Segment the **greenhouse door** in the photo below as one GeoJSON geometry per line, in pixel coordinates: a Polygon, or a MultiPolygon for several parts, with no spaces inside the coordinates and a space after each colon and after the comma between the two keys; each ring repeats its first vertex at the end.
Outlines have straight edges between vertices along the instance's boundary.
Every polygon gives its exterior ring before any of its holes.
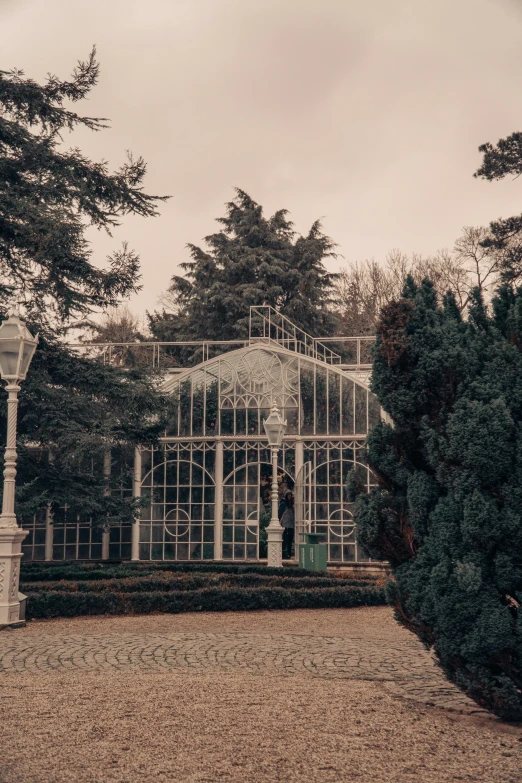
{"type": "MultiPolygon", "coordinates": [[[[255,560],[266,558],[266,528],[271,518],[271,505],[270,501],[272,474],[272,466],[269,462],[260,461],[243,464],[225,478],[223,489],[223,536],[222,551],[224,560],[255,560]]],[[[294,485],[293,478],[279,467],[278,478],[280,494],[287,488],[293,491],[294,485]]]]}
{"type": "Polygon", "coordinates": [[[257,560],[259,556],[258,552],[259,538],[259,521],[261,510],[260,485],[262,478],[261,465],[257,462],[244,465],[236,469],[225,480],[223,488],[223,560],[257,560]]]}
{"type": "Polygon", "coordinates": [[[304,542],[304,533],[312,531],[312,489],[311,482],[312,466],[311,462],[306,462],[301,469],[296,479],[295,488],[295,534],[294,543],[296,560],[298,557],[298,545],[304,542]]]}

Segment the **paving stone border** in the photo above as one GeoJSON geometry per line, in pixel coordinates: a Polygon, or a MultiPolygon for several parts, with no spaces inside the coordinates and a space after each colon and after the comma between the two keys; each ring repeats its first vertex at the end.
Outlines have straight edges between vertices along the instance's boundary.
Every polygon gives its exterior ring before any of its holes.
{"type": "Polygon", "coordinates": [[[229,671],[241,670],[247,674],[369,680],[380,682],[393,694],[457,713],[485,717],[491,717],[447,681],[429,653],[414,639],[402,642],[360,638],[324,637],[294,634],[206,633],[143,634],[111,634],[25,637],[19,632],[0,635],[0,675],[7,676],[14,673],[37,674],[54,671],[115,669],[126,670],[136,667],[142,670],[161,670],[178,668],[199,671],[215,667],[229,671]]]}

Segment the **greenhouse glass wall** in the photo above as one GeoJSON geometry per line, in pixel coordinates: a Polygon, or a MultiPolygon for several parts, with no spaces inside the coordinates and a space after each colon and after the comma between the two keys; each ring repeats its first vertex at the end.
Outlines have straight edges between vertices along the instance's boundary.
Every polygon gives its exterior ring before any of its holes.
{"type": "MultiPolygon", "coordinates": [[[[356,541],[352,504],[348,501],[346,485],[350,471],[355,468],[369,489],[373,479],[364,459],[364,443],[368,432],[383,415],[377,400],[368,387],[370,366],[366,354],[374,338],[336,338],[339,353],[302,332],[270,308],[252,308],[249,340],[237,343],[105,345],[120,362],[128,361],[128,352],[149,351],[155,364],[165,371],[163,391],[173,397],[175,414],[159,448],[135,450],[134,476],[122,490],[142,498],[141,521],[102,532],[86,520],[64,520],[57,524],[43,516],[35,521],[23,548],[27,559],[127,559],[151,561],[254,561],[266,559],[266,526],[269,522],[272,473],[270,451],[262,423],[275,404],[288,424],[278,459],[278,483],[280,495],[289,490],[295,495],[296,544],[305,530],[323,534],[330,564],[369,563],[356,541]],[[185,357],[188,366],[180,366],[180,351],[185,357]]],[[[109,470],[114,456],[109,455],[105,469],[109,470]]]]}

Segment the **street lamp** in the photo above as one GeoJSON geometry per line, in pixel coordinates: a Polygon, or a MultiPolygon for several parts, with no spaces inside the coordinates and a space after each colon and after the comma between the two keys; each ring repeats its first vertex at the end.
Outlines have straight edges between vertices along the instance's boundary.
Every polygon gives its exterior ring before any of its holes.
{"type": "Polygon", "coordinates": [[[34,338],[19,317],[13,313],[0,325],[0,376],[6,383],[6,390],[8,394],[7,409],[7,433],[4,464],[4,478],[2,512],[0,516],[0,627],[19,623],[20,604],[18,598],[18,590],[20,570],[20,561],[22,556],[21,543],[28,533],[18,527],[15,512],[15,485],[17,452],[16,447],[17,415],[19,382],[25,379],[38,342],[38,335],[34,338]]]}
{"type": "Polygon", "coordinates": [[[271,519],[267,529],[268,566],[277,567],[282,567],[282,537],[283,529],[278,519],[278,494],[277,467],[278,453],[282,443],[286,428],[287,422],[282,419],[279,409],[274,405],[268,418],[263,421],[265,432],[271,449],[272,463],[272,508],[271,519]]]}

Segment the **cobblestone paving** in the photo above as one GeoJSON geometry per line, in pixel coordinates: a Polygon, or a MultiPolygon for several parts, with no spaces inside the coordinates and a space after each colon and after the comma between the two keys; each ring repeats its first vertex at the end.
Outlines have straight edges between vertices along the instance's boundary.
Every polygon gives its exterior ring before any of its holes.
{"type": "Polygon", "coordinates": [[[189,669],[195,671],[217,666],[222,670],[243,670],[249,673],[328,678],[378,680],[393,694],[454,712],[487,716],[485,712],[446,681],[430,656],[416,640],[400,642],[359,638],[322,637],[293,634],[226,634],[204,633],[148,634],[112,634],[26,637],[10,632],[0,634],[0,674],[6,676],[12,673],[40,674],[51,671],[116,669],[121,670],[137,667],[142,670],[189,669]]]}

